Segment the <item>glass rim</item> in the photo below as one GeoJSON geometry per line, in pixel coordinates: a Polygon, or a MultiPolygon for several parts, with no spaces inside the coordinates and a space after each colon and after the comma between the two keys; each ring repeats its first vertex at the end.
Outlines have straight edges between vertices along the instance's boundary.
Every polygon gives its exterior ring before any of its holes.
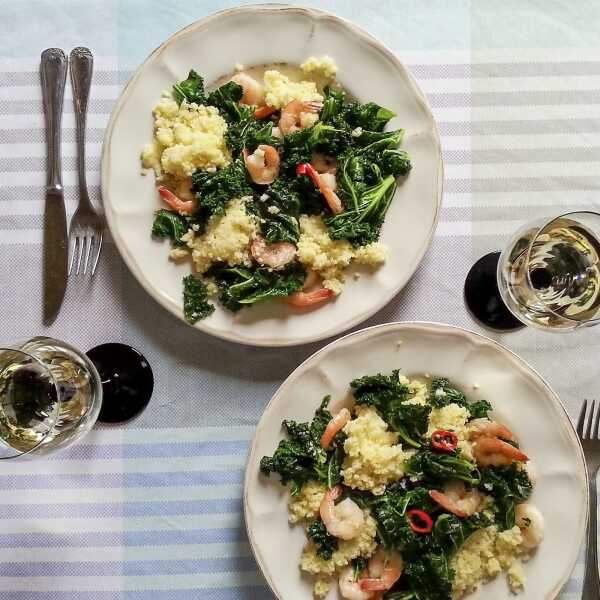
{"type": "Polygon", "coordinates": [[[600,213],[592,210],[576,210],[564,213],[548,219],[539,227],[529,243],[527,249],[526,259],[527,263],[526,275],[529,286],[535,296],[552,314],[573,324],[574,329],[581,327],[593,325],[599,321],[600,317],[595,318],[587,321],[581,321],[558,313],[547,305],[547,303],[541,298],[533,284],[529,267],[531,260],[531,256],[533,249],[535,243],[544,230],[548,228],[552,223],[561,219],[576,215],[591,215],[600,218],[600,213]]]}
{"type": "Polygon", "coordinates": [[[13,352],[27,357],[43,369],[44,372],[50,376],[56,396],[56,403],[51,424],[47,431],[40,440],[40,441],[26,451],[8,456],[4,456],[0,455],[0,460],[7,460],[16,459],[32,453],[40,447],[45,442],[47,437],[51,434],[57,424],[60,411],[60,406],[62,402],[57,382],[55,377],[50,368],[34,355],[24,350],[13,347],[0,344],[0,355],[5,352],[13,352]]]}

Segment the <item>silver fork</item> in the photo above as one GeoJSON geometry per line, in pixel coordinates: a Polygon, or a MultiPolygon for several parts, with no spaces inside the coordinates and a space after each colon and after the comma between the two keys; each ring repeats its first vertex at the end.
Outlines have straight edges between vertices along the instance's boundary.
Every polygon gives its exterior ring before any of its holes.
{"type": "Polygon", "coordinates": [[[103,239],[104,220],[96,211],[89,198],[86,181],[85,166],[85,136],[87,107],[93,71],[93,57],[91,51],[84,47],[77,47],[70,52],[70,68],[76,121],[77,163],[78,169],[79,203],[70,223],[69,234],[69,242],[71,258],[69,264],[69,276],[76,267],[75,273],[79,274],[83,256],[83,274],[85,275],[91,262],[91,276],[95,273],[99,258],[103,239]]]}
{"type": "Polygon", "coordinates": [[[585,400],[580,412],[577,425],[577,432],[581,441],[586,460],[589,484],[589,518],[585,573],[582,600],[600,600],[600,584],[598,568],[597,535],[597,493],[596,478],[600,464],[600,439],[599,435],[600,413],[600,406],[594,399],[590,402],[585,400]]]}

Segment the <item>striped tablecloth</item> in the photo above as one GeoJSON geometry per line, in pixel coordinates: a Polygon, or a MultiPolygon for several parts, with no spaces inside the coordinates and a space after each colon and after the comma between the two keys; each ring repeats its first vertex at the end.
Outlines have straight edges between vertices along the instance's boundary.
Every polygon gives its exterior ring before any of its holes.
{"type": "MultiPolygon", "coordinates": [[[[48,460],[0,464],[0,599],[246,600],[270,597],[252,558],[244,530],[241,503],[244,460],[254,427],[269,396],[294,367],[322,343],[286,350],[248,349],[194,333],[151,301],[126,270],[109,239],[95,281],[72,284],[58,321],[48,330],[41,325],[41,238],[45,151],[38,69],[40,51],[47,47],[91,46],[96,57],[88,130],[89,177],[95,197],[99,199],[99,159],[104,128],[119,90],[145,55],[178,28],[234,2],[213,0],[119,1],[0,0],[0,329],[5,340],[50,333],[85,349],[101,342],[122,340],[142,349],[154,367],[157,384],[153,401],[141,418],[124,428],[98,428],[77,446],[48,460]]],[[[419,271],[401,294],[366,325],[395,320],[437,320],[480,330],[464,311],[461,286],[470,264],[486,251],[499,248],[519,225],[534,216],[600,205],[600,6],[597,2],[509,1],[423,1],[329,1],[309,3],[353,20],[385,42],[410,67],[429,98],[441,131],[446,175],[443,211],[435,240],[419,271]]],[[[597,359],[600,337],[592,330],[569,336],[526,330],[496,337],[534,365],[558,391],[574,417],[583,397],[600,396],[597,359]]],[[[63,135],[64,179],[69,214],[76,200],[73,109],[67,87],[63,135]]],[[[580,563],[560,599],[578,599],[583,574],[580,563]]]]}

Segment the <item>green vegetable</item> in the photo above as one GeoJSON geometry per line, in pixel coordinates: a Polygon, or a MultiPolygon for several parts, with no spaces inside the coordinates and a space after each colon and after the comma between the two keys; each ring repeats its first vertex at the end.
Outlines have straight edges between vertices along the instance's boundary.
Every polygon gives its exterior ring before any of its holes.
{"type": "Polygon", "coordinates": [[[189,103],[204,104],[206,100],[204,90],[204,84],[203,79],[195,70],[190,70],[187,79],[178,83],[173,86],[173,91],[176,101],[180,104],[185,100],[189,103]]]}
{"type": "Polygon", "coordinates": [[[432,380],[429,392],[430,403],[436,407],[442,407],[452,403],[458,404],[460,406],[467,408],[470,414],[470,419],[483,418],[487,417],[492,408],[491,404],[485,400],[481,400],[474,402],[469,401],[464,393],[456,388],[445,378],[437,378],[432,380]]]}
{"type": "Polygon", "coordinates": [[[282,421],[289,438],[281,441],[272,457],[266,456],[261,459],[260,468],[263,473],[268,476],[273,472],[278,474],[282,485],[291,484],[290,494],[293,496],[298,494],[305,483],[312,480],[319,481],[326,483],[328,476],[327,453],[321,446],[321,438],[327,424],[332,418],[331,413],[326,409],[331,397],[327,396],[323,400],[311,423],[300,423],[293,421],[282,421]]]}
{"type": "Polygon", "coordinates": [[[336,445],[334,451],[329,458],[327,470],[327,485],[329,489],[342,482],[342,477],[341,472],[343,460],[345,455],[343,449],[343,440],[345,439],[345,435],[341,432],[339,432],[334,439],[336,445]]]}
{"type": "Polygon", "coordinates": [[[397,432],[405,443],[415,448],[421,447],[422,438],[427,431],[429,415],[431,411],[431,405],[409,404],[405,403],[410,397],[409,387],[399,382],[399,371],[395,370],[389,376],[380,374],[373,376],[367,376],[352,381],[350,385],[354,392],[357,404],[364,404],[374,406],[393,431],[397,432]]]}
{"type": "Polygon", "coordinates": [[[243,150],[245,146],[251,154],[255,150],[258,145],[263,144],[277,146],[279,139],[272,136],[273,122],[256,120],[252,115],[238,122],[229,124],[228,128],[225,134],[225,138],[227,145],[234,155],[239,155],[243,150]]]}
{"type": "Polygon", "coordinates": [[[348,239],[356,245],[365,245],[377,241],[388,209],[393,198],[396,187],[396,181],[394,175],[390,175],[357,196],[356,208],[349,208],[337,215],[326,219],[326,223],[329,229],[330,235],[333,239],[348,239]]]}
{"type": "Polygon", "coordinates": [[[434,525],[433,531],[433,535],[439,545],[445,549],[448,553],[453,553],[459,550],[462,545],[471,534],[477,530],[491,526],[495,522],[481,511],[469,517],[460,519],[454,515],[443,513],[439,515],[434,525]]]}
{"type": "Polygon", "coordinates": [[[235,159],[228,166],[214,172],[210,172],[198,170],[192,175],[192,190],[199,200],[199,208],[192,220],[202,226],[211,215],[224,213],[231,199],[251,195],[253,191],[248,182],[245,166],[242,159],[235,159]]]}
{"type": "Polygon", "coordinates": [[[530,496],[532,491],[532,484],[526,471],[520,468],[516,463],[506,466],[490,467],[482,470],[480,489],[494,498],[493,510],[495,514],[495,519],[501,530],[513,528],[515,522],[515,503],[525,502],[530,496]]]}
{"type": "Polygon", "coordinates": [[[168,238],[172,240],[175,245],[184,245],[180,238],[189,230],[189,223],[187,219],[175,212],[164,209],[160,209],[155,214],[152,229],[152,235],[161,238],[168,238]]]}
{"type": "Polygon", "coordinates": [[[183,280],[184,290],[183,294],[184,298],[184,315],[185,319],[188,323],[193,324],[200,320],[205,318],[211,314],[215,308],[208,300],[208,294],[206,286],[202,281],[192,275],[187,275],[183,280]]]}
{"type": "Polygon", "coordinates": [[[316,553],[317,555],[325,560],[329,560],[332,558],[333,552],[338,549],[338,542],[337,538],[329,534],[324,524],[321,519],[318,519],[309,525],[306,532],[308,539],[312,541],[317,546],[316,553]]]}
{"type": "Polygon", "coordinates": [[[459,479],[471,485],[475,486],[480,483],[481,477],[478,470],[471,462],[458,458],[458,451],[456,450],[451,454],[441,454],[432,450],[427,447],[423,447],[410,458],[406,463],[407,472],[433,482],[438,482],[448,479],[459,479]]]}
{"type": "Polygon", "coordinates": [[[206,104],[216,107],[223,118],[230,123],[236,123],[251,118],[254,112],[254,107],[239,103],[243,94],[243,90],[241,86],[233,81],[229,81],[214,91],[208,94],[206,104]]]}
{"type": "Polygon", "coordinates": [[[297,243],[300,235],[300,230],[298,220],[301,202],[300,197],[294,185],[284,178],[278,178],[264,193],[269,197],[265,201],[256,196],[248,208],[261,219],[260,224],[261,233],[268,243],[285,242],[297,243]],[[275,207],[278,212],[274,213],[268,209],[275,207]]]}
{"type": "Polygon", "coordinates": [[[222,263],[216,263],[206,272],[206,276],[214,279],[220,290],[219,301],[228,309],[235,312],[247,305],[270,298],[287,296],[301,289],[306,277],[306,272],[301,266],[294,264],[282,270],[277,271],[264,267],[247,267],[239,265],[232,267],[222,263]]]}
{"type": "Polygon", "coordinates": [[[353,571],[353,577],[355,581],[360,578],[361,574],[367,569],[369,560],[365,557],[360,556],[352,561],[353,571]]]}

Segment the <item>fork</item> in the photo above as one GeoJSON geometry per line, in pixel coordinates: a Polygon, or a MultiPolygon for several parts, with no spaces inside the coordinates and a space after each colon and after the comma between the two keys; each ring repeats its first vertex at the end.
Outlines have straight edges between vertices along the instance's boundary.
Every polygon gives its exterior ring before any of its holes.
{"type": "Polygon", "coordinates": [[[598,567],[597,536],[597,493],[596,478],[600,464],[600,439],[599,434],[600,412],[600,406],[595,400],[589,401],[585,400],[580,412],[577,425],[577,432],[581,441],[585,456],[588,474],[589,488],[589,521],[585,573],[582,600],[600,600],[600,585],[598,567]]]}
{"type": "Polygon", "coordinates": [[[72,218],[69,230],[69,243],[71,256],[69,264],[69,276],[76,266],[75,274],[79,274],[83,256],[83,274],[85,275],[91,262],[91,276],[95,273],[99,258],[103,239],[104,220],[96,211],[90,200],[87,188],[85,169],[85,136],[87,107],[93,71],[93,56],[90,50],[84,47],[76,47],[70,53],[70,69],[76,121],[77,163],[78,168],[79,204],[72,218]]]}

